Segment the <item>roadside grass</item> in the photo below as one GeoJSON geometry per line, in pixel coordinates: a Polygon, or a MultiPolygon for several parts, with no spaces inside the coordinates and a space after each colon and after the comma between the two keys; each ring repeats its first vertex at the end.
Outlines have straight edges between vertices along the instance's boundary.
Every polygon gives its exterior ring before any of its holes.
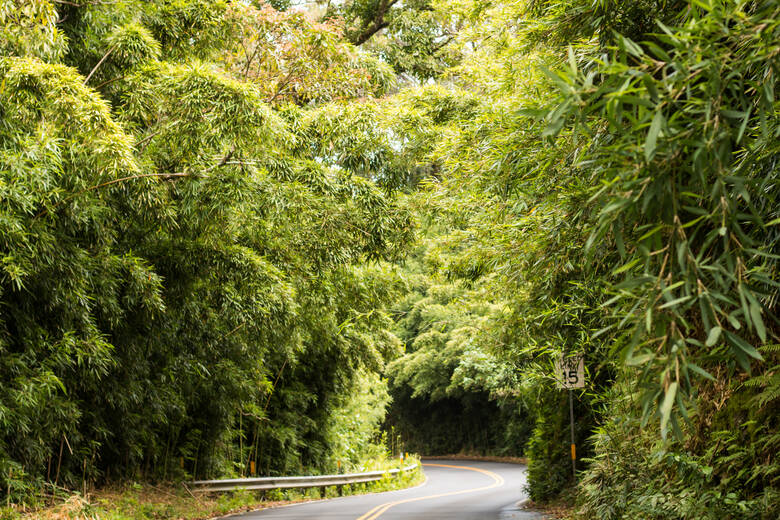
{"type": "MultiPolygon", "coordinates": [[[[381,492],[407,488],[420,484],[425,478],[420,466],[416,469],[393,477],[387,475],[379,481],[340,486],[328,486],[323,494],[320,487],[300,490],[238,491],[214,493],[189,492],[183,485],[172,483],[154,485],[134,483],[118,486],[110,486],[92,491],[85,497],[78,493],[56,499],[54,504],[34,510],[23,510],[13,506],[0,509],[0,520],[204,520],[226,515],[296,503],[336,497],[381,492]]],[[[385,461],[370,465],[365,471],[396,468],[420,462],[417,458],[411,457],[402,463],[398,461],[385,461]]]]}

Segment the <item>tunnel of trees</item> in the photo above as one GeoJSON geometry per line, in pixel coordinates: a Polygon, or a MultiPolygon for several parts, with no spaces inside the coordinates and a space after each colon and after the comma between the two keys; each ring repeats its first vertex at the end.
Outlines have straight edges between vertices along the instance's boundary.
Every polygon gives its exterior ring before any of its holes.
{"type": "Polygon", "coordinates": [[[297,4],[282,0],[0,0],[0,499],[32,504],[47,488],[247,475],[253,465],[266,476],[354,469],[389,450],[528,457],[529,493],[538,503],[568,497],[582,519],[773,518],[780,516],[780,177],[780,3],[776,0],[409,0],[351,0],[297,4]],[[575,483],[569,462],[568,394],[557,387],[553,366],[560,356],[584,355],[588,386],[574,393],[579,472],[575,483]]]}

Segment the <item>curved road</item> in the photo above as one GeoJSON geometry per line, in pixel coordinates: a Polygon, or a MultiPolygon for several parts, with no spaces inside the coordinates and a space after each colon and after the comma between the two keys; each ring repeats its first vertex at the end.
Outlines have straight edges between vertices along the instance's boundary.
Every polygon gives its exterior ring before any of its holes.
{"type": "Polygon", "coordinates": [[[423,485],[409,489],[311,502],[264,510],[231,517],[237,520],[294,520],[301,519],[346,520],[413,520],[417,519],[434,520],[540,520],[544,517],[538,513],[520,510],[516,503],[526,497],[523,489],[526,479],[524,466],[503,463],[447,460],[422,461],[427,480],[423,485]]]}

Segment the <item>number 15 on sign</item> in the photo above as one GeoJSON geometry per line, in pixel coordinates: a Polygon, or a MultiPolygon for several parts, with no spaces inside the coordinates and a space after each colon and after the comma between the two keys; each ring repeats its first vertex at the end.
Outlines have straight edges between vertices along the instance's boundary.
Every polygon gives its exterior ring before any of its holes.
{"type": "Polygon", "coordinates": [[[558,388],[569,389],[583,388],[585,386],[584,363],[584,357],[581,355],[568,357],[562,354],[556,364],[555,370],[556,372],[556,379],[558,383],[558,388]]]}

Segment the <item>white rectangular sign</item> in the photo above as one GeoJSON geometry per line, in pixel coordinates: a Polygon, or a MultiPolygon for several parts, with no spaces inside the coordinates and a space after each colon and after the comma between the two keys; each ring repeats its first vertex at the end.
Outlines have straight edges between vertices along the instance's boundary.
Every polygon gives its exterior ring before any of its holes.
{"type": "Polygon", "coordinates": [[[566,356],[562,354],[558,360],[555,367],[556,373],[556,379],[558,383],[558,388],[568,389],[583,388],[585,385],[584,360],[584,355],[566,356]]]}

